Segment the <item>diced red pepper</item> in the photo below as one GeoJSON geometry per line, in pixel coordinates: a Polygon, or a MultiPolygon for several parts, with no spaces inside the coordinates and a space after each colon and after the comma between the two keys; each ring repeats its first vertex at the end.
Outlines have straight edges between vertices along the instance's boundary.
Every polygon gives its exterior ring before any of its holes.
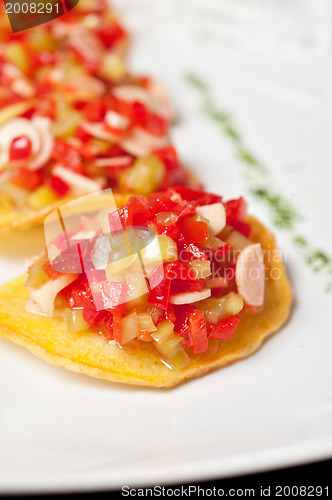
{"type": "Polygon", "coordinates": [[[113,95],[111,95],[105,99],[106,110],[111,110],[117,113],[126,118],[131,122],[133,121],[133,103],[119,98],[113,95]]]}
{"type": "Polygon", "coordinates": [[[166,318],[174,324],[176,320],[176,314],[175,316],[174,306],[172,304],[168,304],[167,310],[166,313],[166,318]]]}
{"type": "Polygon", "coordinates": [[[186,217],[190,217],[195,215],[196,213],[196,209],[195,205],[190,202],[189,202],[183,200],[179,201],[178,201],[176,206],[174,210],[177,215],[178,215],[179,219],[179,220],[186,217]]]}
{"type": "Polygon", "coordinates": [[[157,232],[160,235],[165,235],[169,237],[174,240],[178,237],[179,231],[179,227],[178,229],[177,225],[163,226],[165,225],[156,224],[157,232]]]}
{"type": "Polygon", "coordinates": [[[95,301],[98,309],[107,309],[111,310],[116,308],[120,305],[123,304],[125,295],[127,288],[127,284],[125,283],[109,281],[102,281],[94,284],[93,287],[95,301]]]}
{"type": "Polygon", "coordinates": [[[160,212],[174,212],[176,208],[177,203],[171,199],[169,194],[166,192],[156,192],[158,193],[153,193],[148,196],[148,201],[151,208],[151,212],[155,215],[160,212]]]}
{"type": "Polygon", "coordinates": [[[175,294],[191,292],[195,292],[203,290],[203,289],[205,285],[205,281],[204,279],[196,280],[197,281],[189,280],[177,279],[173,279],[171,285],[171,294],[175,294]]]}
{"type": "Polygon", "coordinates": [[[153,337],[152,339],[151,334],[152,332],[146,330],[142,330],[137,333],[137,338],[142,341],[153,341],[153,337]]]}
{"type": "Polygon", "coordinates": [[[79,100],[75,100],[72,104],[75,109],[79,111],[82,111],[85,107],[87,104],[88,103],[84,100],[78,99],[79,100]]]}
{"type": "Polygon", "coordinates": [[[208,348],[208,342],[206,322],[204,314],[204,311],[199,310],[195,310],[189,317],[189,322],[190,334],[192,341],[192,346],[193,352],[197,354],[205,352],[208,348]]]}
{"type": "Polygon", "coordinates": [[[68,298],[70,308],[83,308],[93,301],[90,287],[86,276],[83,275],[69,285],[60,292],[64,297],[68,298]]]}
{"type": "Polygon", "coordinates": [[[243,197],[239,197],[241,198],[230,200],[224,204],[225,205],[227,224],[229,223],[229,219],[236,219],[240,221],[243,221],[246,215],[247,208],[247,204],[243,197]]]}
{"type": "Polygon", "coordinates": [[[165,135],[168,131],[168,124],[167,120],[163,117],[149,110],[145,103],[137,101],[132,103],[131,110],[132,124],[141,127],[148,133],[155,136],[161,136],[165,135]]]}
{"type": "Polygon", "coordinates": [[[87,121],[92,122],[100,122],[104,120],[106,112],[106,108],[105,101],[101,99],[87,104],[84,109],[84,115],[87,121]]]}
{"type": "Polygon", "coordinates": [[[168,236],[175,241],[179,233],[178,220],[179,220],[178,215],[172,212],[158,212],[155,218],[155,223],[157,230],[158,234],[162,234],[168,236]]]}
{"type": "Polygon", "coordinates": [[[120,314],[115,313],[114,315],[113,313],[113,334],[114,340],[115,340],[120,343],[122,342],[122,330],[121,323],[122,315],[120,314]]]}
{"type": "Polygon", "coordinates": [[[198,221],[191,217],[186,217],[181,221],[180,226],[180,230],[185,240],[196,243],[202,243],[208,240],[209,238],[208,225],[202,221],[198,221]]]}
{"type": "Polygon", "coordinates": [[[97,29],[96,33],[107,49],[109,49],[118,41],[126,36],[126,32],[123,28],[123,27],[118,24],[112,24],[114,25],[109,25],[103,26],[97,29]]]}
{"type": "Polygon", "coordinates": [[[185,185],[189,183],[190,183],[190,177],[188,173],[185,169],[180,163],[178,167],[173,169],[173,170],[166,171],[165,179],[164,180],[162,185],[162,189],[166,189],[168,187],[176,185],[185,185]]]}
{"type": "Polygon", "coordinates": [[[38,51],[37,53],[31,52],[29,54],[29,58],[34,70],[38,69],[41,66],[54,66],[58,60],[58,59],[57,55],[45,50],[41,50],[43,51],[38,51]]]}
{"type": "Polygon", "coordinates": [[[207,260],[207,257],[204,251],[198,246],[193,243],[186,243],[185,241],[181,240],[178,239],[177,243],[180,248],[179,253],[179,260],[183,262],[187,262],[193,260],[207,260]]]}
{"type": "Polygon", "coordinates": [[[179,161],[176,149],[175,150],[174,146],[171,145],[164,148],[159,149],[154,151],[153,154],[157,155],[162,161],[164,163],[166,170],[170,171],[173,170],[177,169],[179,166],[179,161]]]}
{"type": "Polygon", "coordinates": [[[92,135],[87,132],[84,128],[83,126],[79,125],[75,133],[76,137],[78,138],[84,143],[88,142],[92,137],[92,135]]]}
{"type": "Polygon", "coordinates": [[[73,146],[68,143],[64,140],[58,139],[55,144],[52,155],[53,160],[60,163],[67,168],[77,173],[84,174],[84,168],[81,156],[73,147],[73,146]]]}
{"type": "Polygon", "coordinates": [[[227,222],[227,223],[231,226],[237,231],[244,235],[245,237],[249,238],[251,233],[251,228],[250,224],[243,222],[233,218],[229,218],[227,222]]]}
{"type": "Polygon", "coordinates": [[[231,339],[237,326],[239,322],[239,318],[235,316],[230,316],[220,321],[218,324],[207,323],[207,330],[209,338],[214,339],[218,339],[227,340],[231,339]]]}
{"type": "Polygon", "coordinates": [[[167,308],[162,314],[158,320],[157,324],[161,322],[161,321],[168,320],[174,324],[176,320],[176,316],[175,314],[174,307],[172,304],[168,304],[167,308]]]}
{"type": "Polygon", "coordinates": [[[48,277],[52,280],[54,280],[63,275],[59,272],[54,269],[53,268],[51,263],[50,260],[46,260],[42,267],[48,277]]]}
{"type": "Polygon", "coordinates": [[[99,324],[105,317],[107,313],[107,311],[103,310],[97,310],[95,305],[93,304],[95,303],[90,303],[84,308],[83,313],[83,319],[92,327],[99,325],[99,324]]]}
{"type": "Polygon", "coordinates": [[[60,197],[62,197],[66,195],[70,189],[70,188],[63,180],[58,177],[55,176],[51,178],[50,185],[51,189],[60,197]]]}
{"type": "Polygon", "coordinates": [[[170,190],[179,194],[185,200],[193,202],[197,205],[206,205],[216,203],[223,201],[221,196],[209,193],[205,193],[204,191],[195,190],[182,186],[173,186],[170,190]]]}
{"type": "Polygon", "coordinates": [[[146,199],[142,196],[134,196],[128,199],[127,204],[132,215],[132,225],[137,226],[146,226],[151,219],[150,211],[150,207],[146,199]]]}
{"type": "Polygon", "coordinates": [[[127,204],[114,211],[109,214],[109,218],[110,232],[113,233],[123,230],[125,227],[133,225],[132,208],[127,204]]]}
{"type": "Polygon", "coordinates": [[[131,120],[132,118],[132,124],[135,125],[140,126],[144,126],[149,117],[149,112],[147,107],[144,103],[137,101],[136,101],[132,103],[132,107],[131,111],[132,115],[131,120]]]}
{"type": "Polygon", "coordinates": [[[194,306],[190,305],[183,305],[181,306],[174,306],[174,309],[176,317],[175,325],[174,330],[177,334],[183,337],[183,347],[190,347],[192,344],[192,339],[190,335],[189,319],[191,315],[195,310],[194,306]]]}
{"type": "Polygon", "coordinates": [[[167,310],[169,300],[171,283],[171,279],[165,276],[162,281],[156,286],[153,286],[153,280],[151,280],[151,285],[148,297],[148,302],[153,305],[157,306],[165,310],[167,310]]]}
{"type": "Polygon", "coordinates": [[[32,144],[30,139],[27,135],[23,135],[13,139],[10,146],[9,157],[11,161],[23,160],[29,158],[31,154],[32,150],[32,144]]]}
{"type": "Polygon", "coordinates": [[[98,324],[98,327],[101,331],[107,340],[114,340],[113,331],[113,314],[107,311],[104,316],[98,324]]]}
{"type": "Polygon", "coordinates": [[[187,262],[169,262],[164,265],[164,272],[166,276],[172,279],[183,280],[192,280],[196,281],[196,276],[194,271],[187,262]]]}
{"type": "Polygon", "coordinates": [[[166,135],[168,132],[168,122],[166,119],[159,115],[155,113],[150,113],[150,114],[145,123],[140,126],[148,133],[152,135],[157,137],[166,135]]]}
{"type": "Polygon", "coordinates": [[[40,171],[31,171],[27,169],[23,168],[17,168],[14,172],[11,178],[11,182],[18,186],[22,187],[28,190],[28,191],[32,191],[38,187],[43,183],[43,179],[42,175],[40,171]]]}
{"type": "Polygon", "coordinates": [[[91,291],[90,284],[86,276],[81,277],[76,280],[60,292],[63,296],[68,298],[68,303],[69,307],[74,308],[83,308],[83,317],[86,322],[91,326],[96,326],[108,313],[108,311],[102,310],[97,310],[93,296],[91,291]]]}

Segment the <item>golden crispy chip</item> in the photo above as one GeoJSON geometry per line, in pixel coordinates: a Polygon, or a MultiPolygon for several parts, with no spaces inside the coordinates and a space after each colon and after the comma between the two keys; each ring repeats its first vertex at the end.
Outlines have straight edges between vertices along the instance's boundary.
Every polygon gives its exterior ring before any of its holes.
{"type": "Polygon", "coordinates": [[[268,337],[279,329],[286,321],[289,315],[292,298],[292,292],[272,234],[261,224],[253,218],[248,218],[253,228],[252,240],[256,242],[260,242],[264,250],[269,250],[269,258],[265,260],[267,276],[266,298],[263,310],[255,315],[249,312],[244,313],[232,339],[227,341],[220,341],[220,347],[216,353],[206,353],[202,355],[193,355],[191,364],[181,370],[172,370],[165,366],[157,355],[150,351],[121,349],[115,345],[110,345],[105,338],[96,333],[88,332],[69,334],[64,320],[57,318],[51,318],[26,312],[25,307],[28,296],[27,290],[23,286],[25,276],[8,284],[0,289],[0,335],[5,337],[25,347],[38,356],[55,365],[61,366],[73,371],[99,378],[125,383],[157,387],[169,387],[180,383],[187,379],[199,376],[248,356],[257,350],[268,337]]]}
{"type": "MultiPolygon", "coordinates": [[[[39,209],[26,208],[20,209],[12,209],[6,213],[0,214],[0,235],[18,229],[27,229],[36,225],[42,224],[47,216],[56,209],[61,207],[73,200],[77,200],[76,209],[79,213],[83,209],[84,212],[88,211],[99,210],[108,206],[86,206],[86,197],[82,197],[84,205],[81,208],[79,202],[80,198],[68,198],[63,198],[51,204],[39,209]]],[[[118,207],[119,207],[126,203],[131,194],[123,193],[124,194],[114,193],[114,199],[118,207]]],[[[106,197],[103,197],[103,201],[105,201],[106,197]]]]}

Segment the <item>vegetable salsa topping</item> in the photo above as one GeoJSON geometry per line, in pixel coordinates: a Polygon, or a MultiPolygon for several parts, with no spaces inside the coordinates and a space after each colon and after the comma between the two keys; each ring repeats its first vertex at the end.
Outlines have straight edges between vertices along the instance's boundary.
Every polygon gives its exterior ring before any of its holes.
{"type": "Polygon", "coordinates": [[[101,211],[95,218],[80,218],[78,231],[54,239],[46,252],[31,265],[26,283],[30,294],[29,310],[49,315],[60,314],[65,317],[70,332],[93,330],[125,349],[139,348],[151,348],[158,351],[163,361],[172,367],[181,368],[190,363],[191,356],[216,350],[220,342],[231,338],[245,308],[255,312],[264,303],[264,266],[261,246],[250,241],[251,226],[246,222],[246,204],[243,198],[224,202],[220,196],[180,186],[175,186],[165,191],[144,196],[133,196],[120,208],[101,211]]]}
{"type": "Polygon", "coordinates": [[[105,1],[99,0],[82,0],[71,12],[40,27],[14,34],[6,23],[6,13],[0,14],[0,84],[0,213],[18,209],[38,209],[43,208],[64,197],[77,197],[106,188],[143,195],[177,184],[191,185],[192,181],[180,162],[170,139],[169,130],[172,113],[165,91],[159,83],[150,77],[132,75],[128,70],[124,59],[129,36],[105,1]]]}

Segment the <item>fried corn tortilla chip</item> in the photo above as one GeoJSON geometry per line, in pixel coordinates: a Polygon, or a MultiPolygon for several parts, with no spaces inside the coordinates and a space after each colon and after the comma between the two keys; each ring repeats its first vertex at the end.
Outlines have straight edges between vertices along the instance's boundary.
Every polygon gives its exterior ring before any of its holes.
{"type": "MultiPolygon", "coordinates": [[[[13,209],[6,213],[0,214],[0,235],[18,229],[27,229],[34,226],[42,224],[47,216],[55,210],[66,205],[68,203],[75,200],[77,202],[75,205],[77,212],[88,211],[100,210],[107,207],[107,198],[103,196],[101,204],[96,204],[92,205],[90,201],[87,207],[85,203],[86,197],[78,198],[63,198],[51,204],[39,209],[25,208],[27,209],[13,209]],[[83,208],[80,204],[80,199],[83,200],[83,208]]],[[[112,195],[117,206],[119,207],[126,203],[132,194],[123,193],[114,193],[112,195]]],[[[96,196],[94,200],[98,201],[98,196],[96,196]]]]}
{"type": "Polygon", "coordinates": [[[60,318],[46,317],[26,312],[25,307],[28,296],[27,290],[23,285],[26,276],[24,276],[0,288],[0,335],[27,348],[34,354],[52,364],[94,377],[130,384],[157,387],[170,387],[191,378],[200,376],[210,371],[249,356],[259,348],[267,338],[281,328],[288,318],[292,299],[292,293],[273,235],[261,224],[253,218],[248,218],[253,227],[252,240],[261,243],[263,250],[268,250],[269,258],[265,260],[267,277],[265,303],[262,310],[255,314],[246,311],[243,315],[232,339],[225,341],[221,341],[217,353],[205,353],[201,355],[192,355],[192,361],[190,365],[180,370],[173,370],[164,365],[159,356],[151,350],[133,349],[121,349],[116,345],[112,345],[102,336],[91,331],[69,334],[65,321],[60,318]]]}
{"type": "MultiPolygon", "coordinates": [[[[42,224],[47,216],[55,210],[74,200],[77,200],[77,207],[80,207],[79,202],[80,198],[66,197],[58,200],[51,204],[39,209],[35,209],[27,207],[20,209],[11,208],[9,211],[3,212],[0,211],[0,235],[8,233],[14,230],[20,229],[24,230],[34,226],[42,224]]],[[[114,199],[118,207],[126,203],[129,197],[135,195],[135,193],[113,193],[114,199]]],[[[189,180],[194,187],[200,186],[200,182],[197,176],[186,169],[189,180]]],[[[84,210],[89,209],[93,210],[93,207],[86,207],[84,204],[83,208],[84,210]]],[[[107,205],[104,207],[100,206],[95,208],[100,210],[107,207],[107,205]]],[[[82,199],[85,204],[85,198],[83,195],[82,199]]]]}

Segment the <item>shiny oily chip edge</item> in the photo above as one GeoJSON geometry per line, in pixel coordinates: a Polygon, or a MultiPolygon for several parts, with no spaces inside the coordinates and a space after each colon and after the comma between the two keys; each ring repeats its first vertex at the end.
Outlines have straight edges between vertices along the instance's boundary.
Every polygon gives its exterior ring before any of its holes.
{"type": "Polygon", "coordinates": [[[218,351],[214,354],[206,353],[199,355],[193,355],[191,364],[180,370],[172,370],[165,366],[158,355],[148,351],[137,349],[123,349],[111,344],[101,335],[87,331],[69,335],[65,321],[60,318],[52,318],[25,312],[25,306],[28,296],[27,290],[23,286],[25,275],[0,288],[0,335],[16,343],[25,347],[37,356],[54,365],[63,367],[75,372],[115,382],[137,385],[164,388],[174,386],[186,380],[203,375],[213,370],[247,357],[259,349],[265,340],[282,327],[289,317],[292,299],[292,291],[273,236],[268,229],[252,217],[247,217],[252,226],[252,241],[261,243],[263,250],[268,250],[269,260],[265,259],[267,277],[271,275],[272,267],[277,279],[268,278],[266,282],[266,299],[262,310],[256,314],[246,311],[242,316],[239,324],[231,340],[221,341],[218,351]]]}

